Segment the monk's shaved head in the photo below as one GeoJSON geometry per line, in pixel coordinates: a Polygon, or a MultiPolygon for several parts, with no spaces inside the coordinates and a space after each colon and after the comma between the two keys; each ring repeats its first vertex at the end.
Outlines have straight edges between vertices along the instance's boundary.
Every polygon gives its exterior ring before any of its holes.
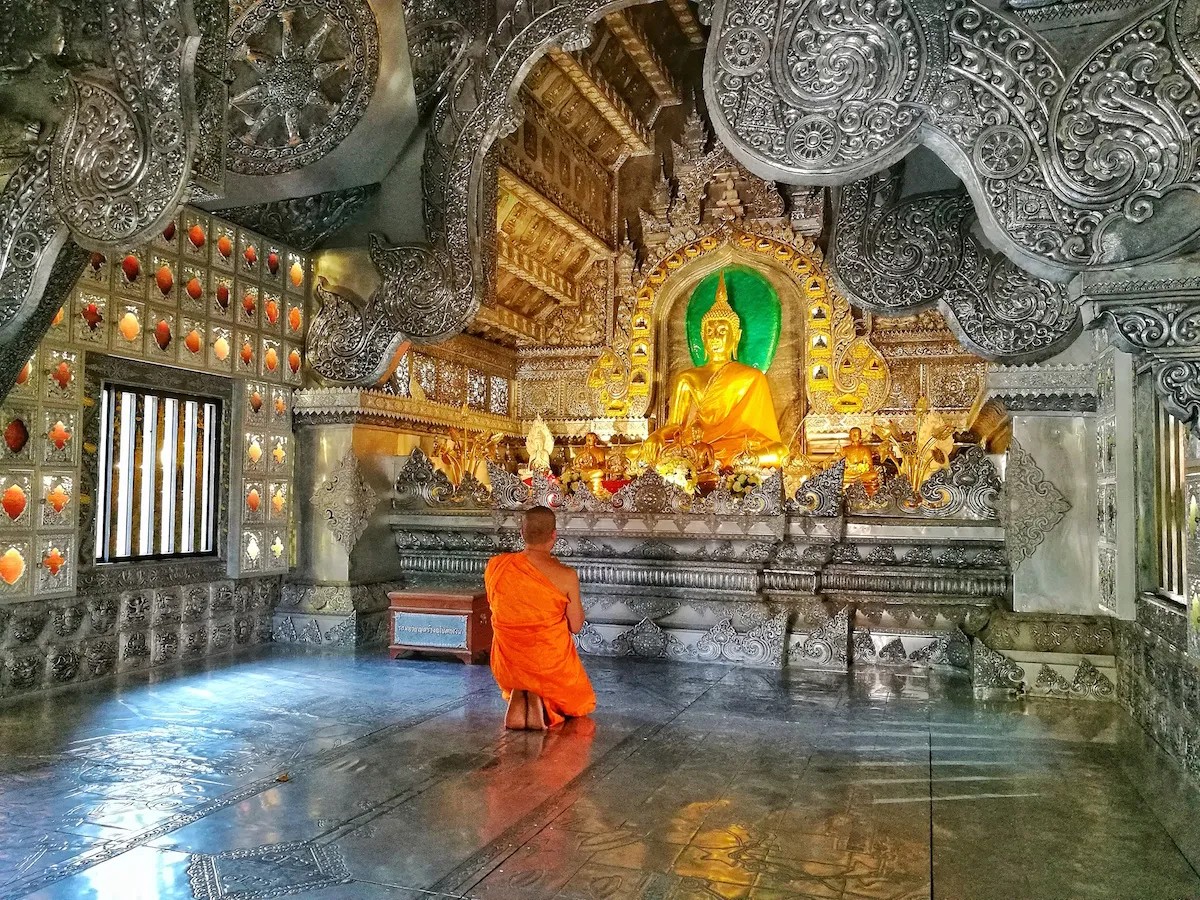
{"type": "Polygon", "coordinates": [[[555,513],[550,508],[543,506],[536,506],[524,512],[521,527],[522,536],[527,545],[537,545],[544,544],[556,530],[556,520],[555,513]]]}

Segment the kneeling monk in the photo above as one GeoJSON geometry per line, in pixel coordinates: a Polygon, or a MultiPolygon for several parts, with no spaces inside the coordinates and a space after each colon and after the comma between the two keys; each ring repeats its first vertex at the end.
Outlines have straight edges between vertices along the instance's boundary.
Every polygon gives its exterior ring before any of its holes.
{"type": "Polygon", "coordinates": [[[595,695],[571,637],[585,624],[576,570],[559,562],[550,552],[557,538],[555,513],[547,507],[535,507],[524,513],[521,529],[526,548],[523,552],[498,555],[489,561],[484,577],[494,633],[491,655],[492,672],[509,704],[505,720],[505,728],[541,730],[561,723],[565,717],[585,716],[595,708],[595,695]]]}

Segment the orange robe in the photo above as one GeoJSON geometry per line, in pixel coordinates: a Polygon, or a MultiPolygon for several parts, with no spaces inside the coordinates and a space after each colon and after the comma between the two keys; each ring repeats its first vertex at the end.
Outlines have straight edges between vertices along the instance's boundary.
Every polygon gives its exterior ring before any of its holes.
{"type": "Polygon", "coordinates": [[[595,708],[595,694],[581,662],[566,620],[567,597],[521,552],[493,556],[485,571],[484,580],[492,616],[493,640],[490,657],[493,674],[506,699],[516,690],[525,690],[542,697],[548,725],[554,727],[567,717],[585,716],[595,708]]]}

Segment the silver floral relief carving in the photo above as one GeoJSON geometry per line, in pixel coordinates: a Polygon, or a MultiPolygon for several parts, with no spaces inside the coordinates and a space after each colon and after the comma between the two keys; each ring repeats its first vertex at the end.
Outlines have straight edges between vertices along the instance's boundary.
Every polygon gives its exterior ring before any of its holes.
{"type": "Polygon", "coordinates": [[[1070,681],[1063,674],[1045,663],[1041,666],[1031,689],[1031,693],[1064,698],[1106,701],[1115,699],[1116,690],[1112,680],[1103,673],[1087,658],[1081,658],[1070,681]]]}
{"type": "Polygon", "coordinates": [[[1200,299],[1200,280],[1192,277],[1117,281],[1106,284],[1086,284],[1081,289],[1081,298],[1090,304],[1094,315],[1089,327],[1105,327],[1110,338],[1116,346],[1149,362],[1156,393],[1169,413],[1195,431],[1200,431],[1200,299]]]}
{"type": "Polygon", "coordinates": [[[954,456],[947,467],[934,473],[920,488],[922,514],[940,518],[956,516],[980,520],[999,519],[998,501],[1001,488],[999,476],[983,449],[977,446],[972,446],[954,456]]]}
{"type": "Polygon", "coordinates": [[[905,0],[883,5],[857,0],[717,0],[705,70],[705,90],[718,132],[738,157],[761,176],[796,183],[844,183],[879,171],[923,142],[967,176],[986,230],[1014,257],[1061,279],[1089,267],[1129,264],[1174,252],[1196,234],[1196,200],[1185,197],[1200,189],[1194,134],[1200,115],[1193,41],[1199,28],[1193,0],[1169,0],[1138,16],[1121,32],[1098,45],[1071,71],[1026,23],[971,0],[948,9],[932,0],[905,0]]]}
{"type": "Polygon", "coordinates": [[[1001,653],[994,650],[978,639],[971,641],[971,668],[973,689],[977,692],[998,690],[1020,694],[1025,693],[1025,674],[1023,668],[1001,653]]]}
{"type": "Polygon", "coordinates": [[[259,205],[222,209],[218,212],[222,218],[281,241],[299,250],[310,250],[341,229],[361,212],[365,204],[378,193],[379,184],[372,184],[296,198],[275,201],[259,205]]]}
{"type": "Polygon", "coordinates": [[[193,155],[199,134],[194,92],[194,65],[200,37],[195,25],[189,0],[109,0],[105,8],[110,48],[110,67],[71,80],[72,105],[52,140],[51,191],[57,213],[79,243],[93,249],[123,248],[167,224],[188,196],[193,155]]]}
{"type": "Polygon", "coordinates": [[[446,254],[436,249],[417,247],[385,247],[379,235],[371,234],[368,250],[382,282],[365,302],[344,291],[340,293],[319,282],[314,289],[321,305],[312,321],[307,339],[307,359],[314,369],[333,382],[374,384],[386,374],[396,351],[406,337],[431,341],[451,336],[469,322],[475,307],[467,314],[456,307],[459,302],[477,304],[472,288],[457,289],[449,271],[446,254]]]}
{"type": "Polygon", "coordinates": [[[1047,477],[1035,460],[1015,439],[1010,442],[1008,463],[1004,488],[1007,500],[1005,531],[1010,562],[1014,570],[1023,562],[1034,554],[1045,538],[1059,523],[1071,508],[1071,504],[1062,493],[1047,477]]]}
{"type": "Polygon", "coordinates": [[[901,167],[847,185],[839,191],[838,213],[833,243],[832,272],[839,289],[856,305],[882,314],[905,314],[936,304],[961,342],[982,357],[1014,363],[1038,361],[1059,352],[1080,333],[1082,326],[1077,305],[1068,295],[1064,286],[1027,274],[1002,255],[988,251],[970,232],[975,213],[969,196],[962,192],[939,192],[900,199],[901,167]]]}
{"type": "Polygon", "coordinates": [[[576,637],[576,644],[582,652],[594,655],[657,658],[694,662],[726,662],[754,666],[778,667],[782,664],[788,617],[785,611],[744,632],[736,632],[731,618],[725,618],[700,635],[694,642],[685,642],[670,629],[664,629],[647,617],[611,638],[605,638],[592,623],[588,622],[576,637]]]}
{"type": "Polygon", "coordinates": [[[843,459],[827,469],[807,479],[797,488],[794,497],[788,499],[786,506],[788,511],[821,517],[838,516],[842,514],[845,460],[843,459]]]}
{"type": "Polygon", "coordinates": [[[233,78],[229,108],[228,164],[231,170],[245,175],[270,175],[290,171],[315,162],[341,143],[363,116],[375,87],[379,65],[379,36],[375,17],[368,4],[359,0],[262,0],[249,4],[231,26],[229,34],[230,70],[233,78]]]}
{"type": "Polygon", "coordinates": [[[347,451],[333,470],[316,488],[312,498],[316,508],[316,514],[333,535],[334,539],[350,553],[368,525],[375,508],[377,497],[376,491],[366,483],[353,451],[347,451]]]}
{"type": "Polygon", "coordinates": [[[788,657],[789,663],[803,665],[807,664],[822,667],[844,667],[848,662],[850,646],[850,618],[849,607],[843,607],[833,616],[827,619],[796,643],[790,647],[788,657]]]}

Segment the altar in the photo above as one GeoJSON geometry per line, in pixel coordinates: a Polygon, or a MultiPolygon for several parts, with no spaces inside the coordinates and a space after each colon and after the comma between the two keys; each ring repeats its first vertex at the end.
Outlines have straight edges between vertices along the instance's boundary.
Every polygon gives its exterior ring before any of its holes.
{"type": "Polygon", "coordinates": [[[954,667],[966,672],[971,660],[971,641],[1006,596],[1008,576],[996,503],[999,480],[982,452],[964,454],[928,492],[940,517],[846,515],[841,466],[813,478],[788,497],[777,473],[740,498],[721,488],[706,497],[694,496],[651,471],[604,500],[583,489],[564,496],[558,483],[542,476],[529,485],[493,466],[490,489],[475,481],[455,487],[418,449],[400,471],[390,520],[405,577],[414,585],[476,584],[490,555],[520,549],[518,510],[537,503],[557,507],[560,539],[555,553],[579,571],[588,623],[576,640],[584,653],[777,667],[793,665],[845,670],[852,662],[954,667]]]}

